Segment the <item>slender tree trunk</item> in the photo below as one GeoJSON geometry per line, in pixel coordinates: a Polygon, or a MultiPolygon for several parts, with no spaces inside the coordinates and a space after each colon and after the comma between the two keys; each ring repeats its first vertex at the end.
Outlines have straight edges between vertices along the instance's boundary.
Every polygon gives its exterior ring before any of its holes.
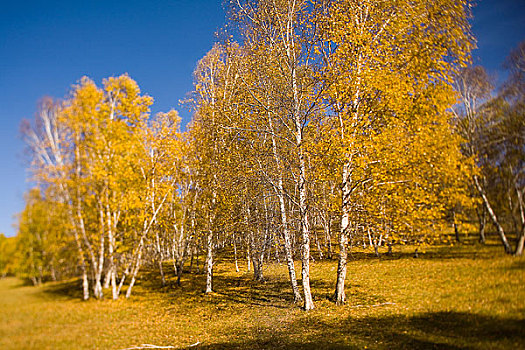
{"type": "Polygon", "coordinates": [[[104,265],[105,247],[105,232],[104,215],[102,203],[99,201],[98,205],[99,207],[99,217],[100,233],[100,237],[98,257],[98,263],[94,263],[93,267],[94,271],[94,296],[99,299],[103,299],[102,278],[102,274],[104,265]]]}
{"type": "Polygon", "coordinates": [[[74,228],[74,232],[73,232],[77,248],[78,253],[78,257],[81,270],[82,278],[83,300],[85,301],[89,299],[89,282],[87,274],[87,269],[84,254],[79,236],[76,228],[74,228]]]}
{"type": "MultiPolygon", "coordinates": [[[[288,272],[294,298],[294,303],[301,302],[303,299],[300,293],[297,281],[292,250],[290,235],[287,225],[285,225],[283,229],[285,255],[285,257],[287,264],[288,272]]],[[[286,212],[282,211],[281,217],[284,216],[283,221],[287,220],[286,217],[286,212]]],[[[285,210],[284,205],[284,199],[281,205],[281,210],[285,210]]]]}
{"type": "Polygon", "coordinates": [[[141,238],[138,249],[137,256],[135,263],[135,265],[132,272],[130,284],[126,292],[126,298],[129,298],[131,295],[132,289],[136,281],[136,277],[140,268],[140,267],[142,260],[142,254],[144,242],[144,240],[142,236],[141,238]]]}
{"type": "Polygon", "coordinates": [[[185,214],[181,221],[180,226],[174,225],[174,229],[175,235],[173,239],[173,245],[172,249],[174,258],[174,264],[175,270],[177,277],[177,285],[180,286],[184,263],[186,259],[188,244],[189,244],[185,238],[184,223],[185,214]]]}
{"type": "Polygon", "coordinates": [[[317,231],[314,226],[314,234],[315,242],[318,252],[320,261],[321,260],[323,259],[323,253],[320,242],[318,236],[317,231]]]}
{"type": "Polygon", "coordinates": [[[43,281],[43,269],[42,265],[39,265],[38,268],[38,284],[41,285],[43,281]]]}
{"type": "Polygon", "coordinates": [[[257,281],[264,281],[263,270],[263,266],[264,252],[258,252],[255,254],[253,254],[253,260],[254,280],[257,281]]]}
{"type": "MultiPolygon", "coordinates": [[[[139,258],[140,259],[139,255],[141,254],[144,242],[144,238],[142,236],[141,239],[137,248],[135,252],[126,267],[125,271],[124,271],[119,283],[116,294],[117,294],[117,298],[119,296],[125,280],[129,273],[132,268],[134,262],[137,262],[139,258]]],[[[138,271],[139,270],[135,271],[132,271],[135,276],[138,271]]],[[[116,277],[116,271],[114,271],[115,279],[116,277]]],[[[131,291],[129,291],[129,295],[131,295],[131,291]]],[[[133,283],[134,285],[134,280],[133,283]]]]}
{"type": "Polygon", "coordinates": [[[234,233],[233,236],[233,244],[234,252],[235,266],[236,272],[239,272],[238,261],[237,256],[237,252],[236,237],[234,233]]]}
{"type": "MultiPolygon", "coordinates": [[[[94,278],[94,294],[97,299],[102,299],[103,297],[102,283],[101,279],[102,273],[102,266],[99,265],[98,267],[95,267],[94,278]]],[[[101,261],[103,265],[103,254],[101,259],[99,259],[99,264],[101,261]]],[[[102,242],[101,245],[103,244],[102,242]]]]}
{"type": "Polygon", "coordinates": [[[514,214],[516,208],[515,207],[513,203],[511,194],[511,190],[509,189],[507,192],[507,199],[509,208],[510,216],[512,221],[513,227],[513,232],[516,232],[518,237],[519,237],[519,234],[518,223],[514,214]]]}
{"type": "Polygon", "coordinates": [[[111,277],[112,270],[108,263],[104,276],[103,288],[106,289],[110,287],[111,277]]]}
{"type": "Polygon", "coordinates": [[[106,206],[107,227],[108,231],[108,254],[110,277],[111,286],[112,294],[112,299],[117,301],[118,297],[116,279],[116,267],[114,253],[115,255],[115,237],[118,217],[117,213],[112,213],[109,206],[109,200],[106,206]]]}
{"type": "Polygon", "coordinates": [[[277,165],[278,171],[278,184],[277,195],[279,200],[280,210],[280,214],[284,243],[285,257],[287,264],[290,282],[292,289],[294,299],[294,303],[301,302],[302,298],[298,287],[294,263],[292,251],[292,247],[289,229],[286,207],[284,193],[284,188],[282,171],[281,160],[278,155],[277,150],[275,137],[273,131],[272,119],[269,114],[268,118],[270,129],[272,132],[272,147],[274,159],[277,165]]]}
{"type": "Polygon", "coordinates": [[[264,257],[264,253],[266,248],[264,242],[262,245],[259,238],[261,237],[260,226],[258,229],[258,235],[256,240],[255,234],[253,233],[250,241],[251,243],[252,260],[253,264],[254,280],[257,281],[264,281],[263,271],[264,257]]]}
{"type": "Polygon", "coordinates": [[[197,274],[200,274],[201,270],[200,269],[199,261],[200,251],[200,242],[196,242],[196,255],[195,253],[196,259],[196,263],[195,261],[197,268],[197,274]]]}
{"type": "Polygon", "coordinates": [[[479,224],[479,242],[483,244],[485,244],[486,240],[485,234],[486,220],[486,210],[484,205],[483,204],[481,211],[481,215],[476,208],[476,212],[478,216],[479,224]]]}
{"type": "MultiPolygon", "coordinates": [[[[101,299],[103,298],[102,281],[102,274],[104,265],[105,243],[105,235],[104,228],[102,226],[100,236],[99,255],[98,264],[94,264],[94,294],[96,298],[101,299]]],[[[101,219],[103,222],[103,217],[101,219]]]]}
{"type": "Polygon", "coordinates": [[[525,243],[525,207],[523,199],[523,195],[522,193],[516,184],[515,183],[515,188],[517,196],[521,222],[521,229],[519,234],[515,252],[514,254],[517,256],[522,256],[523,254],[525,243]]]}
{"type": "MultiPolygon", "coordinates": [[[[346,299],[344,287],[347,271],[347,247],[350,228],[350,200],[352,189],[351,185],[352,179],[352,155],[345,153],[345,162],[342,169],[341,196],[342,200],[341,205],[341,220],[339,246],[340,248],[337,272],[337,277],[336,286],[334,294],[334,300],[337,305],[341,305],[345,303],[346,299]]],[[[352,104],[353,124],[350,130],[355,136],[358,129],[357,124],[359,118],[359,114],[361,87],[362,53],[358,52],[357,57],[356,88],[352,104]]],[[[353,151],[354,143],[347,144],[345,123],[341,113],[342,107],[337,100],[335,106],[338,112],[338,116],[340,125],[341,141],[341,146],[345,147],[348,151],[353,151]]]]}
{"type": "Polygon", "coordinates": [[[522,228],[518,237],[518,239],[515,252],[514,255],[518,256],[522,256],[523,254],[525,243],[525,225],[522,225],[522,228]]]}
{"type": "Polygon", "coordinates": [[[350,227],[350,165],[347,161],[343,168],[342,191],[342,211],[340,235],[339,246],[340,249],[337,272],[337,281],[334,296],[334,300],[337,305],[341,305],[345,303],[345,292],[344,288],[347,271],[347,251],[348,235],[350,227]]]}
{"type": "MultiPolygon", "coordinates": [[[[176,259],[174,258],[172,262],[174,270],[175,276],[178,274],[178,269],[176,259]]],[[[173,250],[173,256],[175,256],[175,252],[173,250]]]]}
{"type": "Polygon", "coordinates": [[[179,265],[177,268],[176,273],[177,271],[177,277],[176,284],[179,286],[181,286],[182,268],[183,267],[179,265]]]}
{"type": "Polygon", "coordinates": [[[57,280],[57,276],[55,268],[53,262],[50,267],[51,280],[54,282],[58,281],[57,280]]]}
{"type": "Polygon", "coordinates": [[[518,256],[522,256],[523,254],[525,243],[525,226],[522,226],[522,228],[518,237],[518,239],[515,252],[514,255],[518,256]]]}
{"type": "Polygon", "coordinates": [[[116,294],[119,296],[124,283],[126,278],[129,273],[131,267],[133,263],[133,261],[132,259],[128,265],[127,265],[125,270],[120,280],[118,285],[116,294]]]}
{"type": "Polygon", "coordinates": [[[183,267],[186,260],[186,257],[184,256],[180,258],[177,263],[177,271],[176,269],[177,275],[177,280],[176,282],[178,286],[181,286],[181,279],[183,272],[183,267]]]}
{"type": "Polygon", "coordinates": [[[484,190],[480,183],[477,174],[473,177],[475,185],[479,192],[481,196],[486,209],[490,216],[494,225],[497,229],[498,235],[499,235],[503,245],[506,253],[511,254],[512,250],[509,244],[504,231],[497,218],[497,217],[492,208],[484,190]]]}
{"type": "MultiPolygon", "coordinates": [[[[208,220],[208,231],[206,239],[206,247],[207,251],[205,264],[206,274],[206,286],[205,293],[209,293],[213,292],[213,267],[214,263],[213,259],[214,247],[214,236],[213,227],[215,219],[215,212],[210,212],[208,220]]],[[[212,211],[216,210],[216,193],[217,192],[213,191],[212,195],[212,211]]]]}
{"type": "Polygon", "coordinates": [[[89,283],[87,274],[87,270],[85,265],[85,261],[82,256],[81,268],[82,274],[82,280],[83,296],[83,300],[85,301],[89,299],[89,283]]]}
{"type": "Polygon", "coordinates": [[[299,150],[300,168],[299,193],[300,197],[299,199],[301,224],[302,244],[302,281],[304,297],[304,309],[309,310],[314,309],[313,299],[311,294],[310,285],[310,231],[308,217],[307,199],[306,178],[306,173],[304,155],[301,150],[299,150]]]}
{"type": "MultiPolygon", "coordinates": [[[[77,247],[79,251],[80,256],[79,257],[81,261],[82,276],[83,284],[83,300],[89,299],[89,286],[87,266],[84,256],[83,251],[82,245],[80,241],[80,237],[75,229],[75,239],[77,243],[77,247]]],[[[78,226],[81,233],[85,242],[88,244],[85,229],[83,219],[80,210],[80,205],[81,204],[77,203],[77,210],[78,226]]],[[[90,254],[93,266],[95,266],[94,257],[89,243],[87,247],[90,254]]]]}
{"type": "Polygon", "coordinates": [[[453,225],[455,236],[456,241],[459,243],[460,241],[458,226],[456,220],[456,214],[454,210],[453,215],[453,225]]]}
{"type": "Polygon", "coordinates": [[[324,224],[325,238],[325,248],[327,252],[327,255],[328,259],[332,259],[332,253],[331,232],[331,216],[332,215],[328,214],[328,219],[324,220],[324,224]]]}
{"type": "Polygon", "coordinates": [[[214,290],[212,290],[213,268],[213,232],[210,227],[210,229],[207,235],[207,252],[205,266],[206,264],[206,288],[205,293],[210,293],[214,290]]]}
{"type": "Polygon", "coordinates": [[[246,253],[247,267],[247,271],[250,272],[251,270],[251,248],[249,243],[247,243],[246,246],[246,253]]]}

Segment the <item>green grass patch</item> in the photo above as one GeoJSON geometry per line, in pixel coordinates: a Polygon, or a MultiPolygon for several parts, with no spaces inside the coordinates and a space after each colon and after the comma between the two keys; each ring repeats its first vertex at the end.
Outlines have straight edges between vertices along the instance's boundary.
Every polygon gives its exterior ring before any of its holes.
{"type": "Polygon", "coordinates": [[[500,246],[459,245],[454,247],[432,247],[415,260],[412,248],[403,249],[390,257],[375,258],[371,252],[354,249],[350,258],[347,281],[347,305],[338,307],[331,303],[337,261],[316,261],[311,264],[312,288],[316,309],[306,313],[293,304],[285,264],[270,264],[263,271],[268,280],[263,283],[254,282],[247,271],[236,273],[231,260],[219,259],[215,269],[214,293],[204,296],[204,275],[184,274],[181,287],[176,286],[172,270],[168,286],[162,287],[155,270],[143,273],[131,299],[80,302],[80,281],[54,282],[41,287],[26,286],[18,279],[0,279],[0,349],[122,349],[145,344],[183,348],[200,341],[194,349],[393,349],[516,349],[525,347],[525,259],[506,256],[500,246]]]}

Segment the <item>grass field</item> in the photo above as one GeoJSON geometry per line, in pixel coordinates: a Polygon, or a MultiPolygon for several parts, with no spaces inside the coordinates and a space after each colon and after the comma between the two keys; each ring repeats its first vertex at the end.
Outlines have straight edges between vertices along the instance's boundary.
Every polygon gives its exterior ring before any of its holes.
{"type": "Polygon", "coordinates": [[[498,244],[486,246],[475,245],[431,248],[415,260],[409,251],[395,253],[393,257],[374,258],[370,253],[354,250],[348,271],[347,305],[338,308],[328,300],[332,292],[337,261],[316,261],[311,264],[312,287],[316,309],[307,313],[292,303],[285,264],[270,264],[264,271],[268,281],[264,283],[252,282],[250,272],[236,273],[231,261],[218,260],[215,271],[215,294],[203,295],[204,275],[185,274],[181,287],[171,286],[161,287],[155,272],[144,274],[130,300],[81,301],[78,281],[48,284],[42,287],[31,287],[14,278],[0,280],[0,349],[125,349],[146,343],[183,349],[198,342],[192,349],[397,349],[525,349],[525,259],[506,256],[498,244]]]}

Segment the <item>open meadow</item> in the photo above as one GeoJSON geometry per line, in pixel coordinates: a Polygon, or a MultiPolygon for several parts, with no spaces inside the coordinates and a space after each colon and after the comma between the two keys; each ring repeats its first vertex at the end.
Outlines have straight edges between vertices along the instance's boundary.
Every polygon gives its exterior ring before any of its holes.
{"type": "Polygon", "coordinates": [[[182,287],[177,287],[171,278],[169,286],[162,287],[156,271],[143,274],[131,299],[82,301],[79,281],[49,283],[41,287],[27,286],[20,279],[9,278],[0,280],[0,349],[125,349],[147,344],[184,349],[199,342],[193,349],[390,349],[395,348],[418,349],[516,349],[525,347],[525,259],[506,255],[498,243],[490,245],[465,245],[429,248],[417,258],[413,258],[413,247],[405,251],[396,246],[393,257],[376,258],[372,253],[354,249],[348,265],[347,304],[341,307],[336,306],[328,299],[333,292],[336,261],[314,261],[311,266],[312,288],[316,309],[306,312],[292,302],[285,264],[271,264],[264,271],[267,282],[255,282],[242,264],[240,273],[235,272],[232,261],[218,258],[215,269],[214,294],[203,294],[205,277],[196,273],[183,275],[182,287]]]}

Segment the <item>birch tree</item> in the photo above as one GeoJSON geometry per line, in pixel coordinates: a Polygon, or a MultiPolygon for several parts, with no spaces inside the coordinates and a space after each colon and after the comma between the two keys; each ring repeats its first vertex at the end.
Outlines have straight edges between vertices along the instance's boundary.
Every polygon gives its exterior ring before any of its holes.
{"type": "Polygon", "coordinates": [[[221,186],[222,180],[221,176],[225,175],[222,165],[228,163],[227,144],[226,139],[228,132],[219,126],[226,124],[223,119],[227,117],[225,111],[230,108],[230,102],[235,90],[235,81],[236,77],[234,63],[234,51],[230,51],[216,44],[204,58],[200,60],[195,71],[195,107],[196,111],[190,129],[190,141],[195,152],[195,165],[197,174],[195,186],[199,188],[199,199],[201,203],[200,207],[205,217],[206,259],[205,265],[206,275],[206,293],[212,292],[212,288],[214,245],[214,240],[219,227],[221,208],[227,204],[225,200],[226,193],[221,186]]]}
{"type": "MultiPolygon", "coordinates": [[[[433,116],[426,113],[418,114],[417,104],[450,106],[450,89],[446,89],[452,72],[467,61],[472,42],[467,21],[468,11],[466,2],[441,1],[429,3],[424,1],[416,2],[349,1],[343,0],[322,4],[325,16],[323,24],[324,40],[317,49],[325,55],[326,67],[324,77],[330,87],[327,97],[331,102],[333,115],[331,123],[340,139],[340,166],[342,197],[341,213],[340,251],[336,286],[334,296],[336,303],[340,304],[345,302],[344,285],[346,274],[346,246],[353,227],[352,216],[360,202],[355,196],[357,190],[370,181],[371,166],[383,163],[383,158],[373,157],[373,138],[381,136],[385,128],[410,124],[431,125],[423,120],[431,121],[433,116]]],[[[401,179],[387,180],[389,186],[401,179]]]]}
{"type": "Polygon", "coordinates": [[[286,253],[291,282],[295,300],[299,300],[289,242],[289,224],[285,206],[283,204],[286,194],[283,183],[284,173],[290,170],[298,196],[287,196],[297,208],[299,213],[299,229],[301,236],[302,285],[303,289],[304,309],[308,310],[314,308],[310,287],[310,222],[308,206],[309,192],[306,155],[307,126],[318,111],[320,102],[317,82],[312,73],[313,67],[310,62],[313,58],[312,44],[316,29],[311,22],[307,1],[285,1],[246,1],[235,3],[234,19],[240,24],[244,48],[252,65],[258,68],[250,72],[255,78],[246,81],[246,87],[252,98],[252,104],[264,113],[254,115],[261,120],[257,124],[263,126],[260,131],[272,136],[272,151],[278,174],[273,180],[279,199],[286,253]],[[284,149],[290,149],[290,163],[285,164],[282,157],[284,149]]]}
{"type": "Polygon", "coordinates": [[[70,223],[69,230],[76,243],[78,262],[81,269],[83,294],[83,300],[89,299],[89,289],[88,270],[85,253],[85,248],[82,243],[83,219],[77,210],[78,206],[74,204],[79,202],[76,198],[79,192],[75,190],[74,183],[71,179],[72,174],[79,168],[75,164],[76,147],[71,141],[70,135],[62,116],[64,103],[46,97],[40,102],[34,123],[23,121],[21,125],[22,134],[30,152],[31,164],[30,170],[38,184],[45,186],[55,186],[58,200],[65,205],[70,223]]]}

